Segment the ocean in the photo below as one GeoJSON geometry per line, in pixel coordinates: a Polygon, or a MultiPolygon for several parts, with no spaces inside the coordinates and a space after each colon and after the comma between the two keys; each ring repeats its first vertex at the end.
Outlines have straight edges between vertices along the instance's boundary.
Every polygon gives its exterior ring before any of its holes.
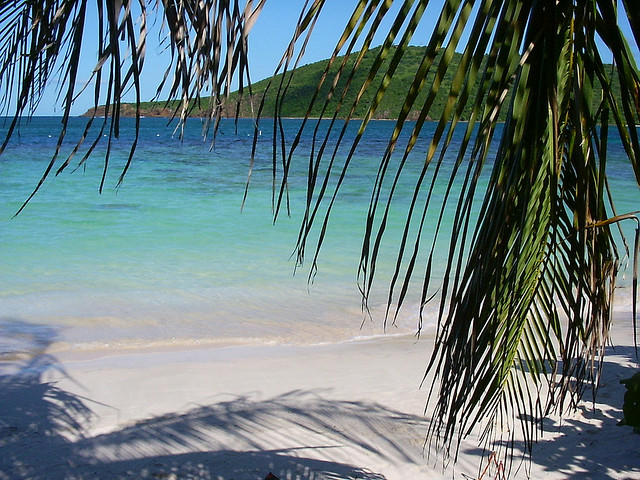
{"type": "MultiPolygon", "coordinates": [[[[201,345],[266,344],[311,344],[347,341],[375,336],[416,333],[418,322],[419,284],[393,324],[383,322],[387,303],[386,286],[392,272],[404,218],[402,208],[391,212],[388,243],[383,243],[378,275],[370,300],[371,316],[363,313],[357,277],[362,235],[378,165],[394,123],[373,121],[354,156],[349,175],[331,216],[327,235],[319,256],[317,273],[308,281],[313,250],[304,265],[296,267],[294,251],[305,203],[308,156],[312,131],[305,131],[295,156],[289,184],[290,215],[284,207],[274,223],[272,210],[271,121],[263,120],[247,201],[242,208],[253,138],[253,121],[223,121],[213,149],[210,139],[203,140],[200,120],[189,120],[182,141],[164,119],[144,118],[134,160],[122,184],[115,188],[133,138],[134,119],[123,119],[120,139],[114,140],[112,158],[102,193],[98,192],[103,169],[105,141],[83,166],[77,168],[77,161],[57,177],[52,175],[22,212],[14,216],[36,186],[53,154],[60,128],[60,118],[37,117],[23,124],[0,159],[0,354],[9,355],[33,342],[55,351],[75,351],[201,345]]],[[[618,138],[610,139],[609,170],[618,213],[640,209],[640,193],[618,138]]],[[[410,199],[412,177],[422,166],[432,125],[428,125],[421,141],[408,161],[408,175],[401,178],[397,197],[410,199]]],[[[62,154],[68,154],[83,131],[86,119],[72,118],[62,154]]],[[[630,270],[621,271],[618,307],[630,311],[630,270]]],[[[436,294],[447,250],[446,233],[437,249],[432,291],[436,294]]],[[[426,307],[422,332],[435,327],[437,301],[426,307]]],[[[284,120],[288,141],[294,139],[300,120],[284,120]]],[[[443,197],[446,185],[440,181],[434,192],[435,199],[443,197]]],[[[424,231],[431,231],[438,217],[435,210],[424,231]]],[[[632,242],[633,222],[623,226],[632,242]]],[[[336,157],[339,167],[347,151],[343,148],[336,157]]],[[[354,136],[358,126],[354,121],[346,135],[354,136]]],[[[453,157],[442,168],[452,168],[453,157]]]]}

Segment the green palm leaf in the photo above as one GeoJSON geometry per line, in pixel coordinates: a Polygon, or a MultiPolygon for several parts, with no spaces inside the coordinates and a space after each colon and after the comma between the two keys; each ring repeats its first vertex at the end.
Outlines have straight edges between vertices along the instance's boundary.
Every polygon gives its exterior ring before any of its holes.
{"type": "MultiPolygon", "coordinates": [[[[438,11],[426,0],[358,0],[311,100],[299,134],[290,142],[284,137],[281,106],[312,30],[326,1],[304,1],[295,34],[277,69],[284,74],[266,88],[278,91],[275,112],[266,112],[262,101],[257,116],[274,115],[272,154],[275,217],[288,205],[288,175],[304,128],[314,128],[314,143],[308,155],[307,198],[296,251],[299,264],[311,256],[310,276],[314,275],[336,201],[355,166],[355,153],[425,15],[439,16],[382,157],[372,189],[361,254],[359,281],[365,310],[379,272],[380,254],[387,246],[387,227],[393,210],[405,211],[403,231],[389,282],[386,320],[392,320],[417,286],[421,309],[439,294],[439,321],[434,352],[428,367],[438,381],[430,388],[435,401],[429,443],[455,454],[459,441],[481,423],[489,444],[505,431],[513,434],[515,417],[529,449],[538,425],[549,411],[575,405],[589,381],[596,385],[611,318],[611,305],[619,263],[613,229],[616,223],[637,217],[631,212],[615,213],[606,177],[608,131],[616,128],[640,186],[638,122],[640,114],[640,75],[628,43],[640,44],[640,19],[635,3],[625,0],[621,4],[635,38],[627,40],[620,32],[616,0],[545,1],[445,0],[438,11]],[[454,77],[420,170],[410,178],[410,201],[398,191],[409,173],[408,162],[448,73],[454,77]],[[432,281],[432,255],[442,239],[448,243],[448,264],[440,282],[432,281]],[[364,56],[381,33],[383,41],[361,84],[354,82],[364,56]],[[350,123],[360,122],[355,140],[343,146],[350,123]],[[373,93],[363,118],[354,118],[368,91],[373,93]],[[448,184],[443,200],[432,195],[436,181],[448,184]],[[456,212],[450,230],[442,221],[449,208],[456,212]],[[604,66],[603,51],[614,56],[613,72],[604,66]],[[462,49],[458,70],[452,71],[452,55],[462,49]],[[426,218],[433,213],[438,220],[434,229],[428,232],[426,218]],[[453,132],[464,131],[462,143],[453,145],[453,132]],[[322,106],[320,120],[311,119],[315,104],[322,106]],[[453,169],[444,168],[447,156],[455,157],[453,169]],[[464,109],[471,110],[469,123],[461,123],[464,109]],[[408,123],[409,112],[418,110],[417,122],[408,123]],[[346,101],[349,89],[358,92],[351,104],[346,101]],[[487,184],[480,175],[485,169],[492,169],[487,184]],[[620,97],[615,96],[613,81],[619,82],[620,97]],[[323,83],[331,85],[326,96],[321,95],[323,83]],[[497,118],[506,111],[506,122],[500,126],[497,118]],[[380,30],[391,15],[389,31],[380,30]],[[332,136],[339,138],[335,147],[329,147],[332,136]]],[[[105,119],[93,116],[69,157],[58,159],[73,101],[83,88],[76,87],[89,7],[88,0],[37,1],[0,1],[0,76],[3,112],[12,116],[3,150],[23,115],[32,114],[46,86],[57,75],[61,81],[62,126],[55,152],[32,197],[52,172],[62,173],[79,153],[82,166],[105,133],[108,137],[101,188],[109,165],[111,140],[119,135],[122,98],[132,88],[140,105],[140,74],[144,64],[150,14],[161,17],[171,61],[156,91],[167,95],[181,124],[195,108],[208,107],[205,135],[212,128],[214,137],[234,77],[241,91],[251,93],[247,61],[247,34],[266,1],[208,0],[163,0],[150,9],[144,0],[95,1],[98,30],[96,66],[92,75],[95,107],[105,104],[105,119]],[[89,139],[93,123],[101,123],[98,134],[89,139]]],[[[126,173],[137,143],[135,139],[119,181],[126,173]]],[[[635,237],[635,272],[640,233],[635,237]]],[[[638,279],[634,273],[634,309],[638,279]]]]}
{"type": "MultiPolygon", "coordinates": [[[[606,181],[606,148],[609,123],[618,130],[637,178],[639,94],[638,71],[626,40],[619,30],[615,1],[554,2],[488,1],[477,2],[445,1],[422,63],[409,90],[373,186],[361,258],[360,280],[366,309],[391,208],[397,205],[397,184],[420,133],[464,29],[471,33],[448,97],[415,187],[411,202],[402,206],[407,213],[388,296],[388,305],[400,309],[416,277],[416,269],[423,265],[421,304],[432,298],[431,261],[434,246],[425,254],[421,244],[428,240],[433,245],[444,233],[439,222],[435,232],[425,232],[425,216],[430,209],[440,209],[440,218],[450,202],[457,206],[450,240],[448,268],[440,286],[440,319],[435,350],[429,367],[438,379],[430,442],[451,452],[452,440],[466,436],[479,423],[484,423],[487,442],[499,431],[513,431],[513,418],[520,418],[520,430],[529,449],[536,436],[535,427],[550,410],[576,404],[588,382],[597,382],[611,315],[611,304],[619,260],[610,226],[628,216],[615,216],[606,181]],[[448,180],[440,177],[454,128],[465,128],[464,140],[456,153],[457,163],[448,180]],[[595,36],[602,38],[614,57],[622,96],[614,97],[611,74],[605,67],[595,36]],[[422,89],[430,90],[416,124],[408,124],[405,117],[422,89]],[[447,181],[450,187],[443,203],[432,200],[427,180],[432,169],[432,182],[447,181]],[[399,160],[394,155],[401,131],[411,128],[410,138],[399,160]],[[493,159],[493,168],[486,191],[479,181],[479,173],[493,159]],[[459,124],[462,109],[471,104],[471,120],[466,127],[459,124]],[[497,157],[489,157],[494,136],[500,137],[497,157]],[[509,112],[501,132],[497,124],[499,111],[509,112]],[[423,81],[433,67],[437,77],[431,86],[423,81]],[[471,98],[470,85],[481,82],[476,98],[471,98]],[[484,198],[477,214],[473,206],[481,194],[484,198]],[[453,194],[461,182],[457,201],[453,194]]],[[[311,154],[307,210],[299,238],[298,259],[303,262],[312,239],[315,244],[310,272],[315,272],[335,200],[352,167],[350,161],[412,35],[412,26],[429,6],[426,2],[403,2],[385,42],[357,98],[369,87],[377,90],[345,161],[339,165],[336,150],[324,159],[324,147],[311,154]],[[379,86],[370,81],[382,72],[379,86]]],[[[280,193],[285,192],[288,167],[295,146],[283,154],[280,193]]],[[[632,6],[625,4],[633,30],[638,31],[638,17],[632,6]]],[[[376,2],[359,3],[360,12],[379,7],[376,2]]],[[[378,27],[373,23],[365,38],[371,38],[378,27]]],[[[348,28],[344,32],[355,37],[360,33],[348,28]]]]}
{"type": "Polygon", "coordinates": [[[36,193],[53,170],[58,174],[66,169],[81,149],[97,119],[95,112],[100,104],[104,106],[105,115],[98,130],[78,163],[82,165],[93,152],[106,133],[107,140],[103,174],[100,185],[102,190],[109,165],[112,140],[120,135],[120,115],[123,95],[133,88],[137,105],[135,135],[127,161],[120,175],[120,183],[129,168],[136,147],[139,128],[141,94],[140,75],[144,63],[149,16],[162,14],[167,46],[171,54],[170,64],[158,87],[159,95],[167,85],[169,100],[180,99],[174,114],[183,125],[191,111],[202,103],[202,96],[207,94],[208,120],[205,132],[213,127],[214,135],[222,113],[221,106],[230,92],[232,78],[237,78],[239,87],[243,91],[248,79],[247,52],[247,35],[266,0],[248,0],[242,9],[238,1],[220,0],[193,1],[167,0],[163,2],[95,0],[95,9],[89,9],[89,0],[56,0],[41,2],[11,0],[0,3],[0,75],[3,93],[1,101],[3,114],[10,113],[13,117],[0,151],[4,150],[23,115],[31,115],[35,110],[47,85],[54,79],[60,83],[59,97],[62,105],[62,124],[56,149],[40,181],[20,211],[36,193]],[[92,84],[94,85],[94,116],[89,119],[84,133],[66,160],[58,158],[65,137],[72,104],[78,95],[92,84]],[[89,34],[97,41],[96,65],[88,82],[78,89],[78,68],[89,34]],[[88,15],[94,15],[98,32],[85,32],[88,15]]]}

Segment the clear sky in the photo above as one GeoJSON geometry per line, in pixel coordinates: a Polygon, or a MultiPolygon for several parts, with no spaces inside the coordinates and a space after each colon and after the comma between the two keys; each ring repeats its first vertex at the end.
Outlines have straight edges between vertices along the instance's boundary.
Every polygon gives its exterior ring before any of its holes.
{"type": "MultiPolygon", "coordinates": [[[[294,33],[294,28],[299,17],[304,1],[300,0],[268,0],[250,34],[249,41],[251,79],[255,82],[273,74],[294,33]]],[[[315,62],[329,57],[352,12],[356,2],[352,0],[328,0],[308,45],[302,64],[315,62]]],[[[159,24],[151,25],[152,32],[149,37],[142,79],[143,86],[142,101],[149,101],[155,95],[158,82],[164,75],[168,62],[167,54],[163,54],[158,42],[159,24]]],[[[55,107],[56,88],[50,88],[37,111],[37,115],[61,115],[61,107],[55,107]]],[[[86,74],[80,83],[84,84],[96,62],[95,50],[90,43],[86,49],[85,56],[80,70],[86,74]]],[[[93,89],[76,100],[72,114],[82,114],[93,105],[93,89]]],[[[95,31],[95,14],[89,18],[88,32],[95,31]]],[[[135,97],[129,93],[129,100],[134,101],[135,97]]],[[[426,29],[426,24],[420,28],[426,29]]]]}
{"type": "MultiPolygon", "coordinates": [[[[274,71],[293,34],[295,25],[304,2],[300,0],[268,0],[251,33],[249,41],[251,78],[254,82],[270,76],[274,71]]],[[[329,57],[356,3],[354,0],[327,0],[323,13],[315,29],[305,54],[302,64],[314,62],[329,57]]],[[[143,85],[142,101],[152,100],[158,83],[164,74],[168,60],[158,46],[159,24],[150,26],[152,31],[146,56],[142,80],[143,85]]],[[[431,3],[412,42],[415,46],[426,44],[442,4],[442,0],[436,0],[431,3]]],[[[53,83],[43,98],[36,115],[61,115],[61,107],[56,105],[56,89],[53,83]]],[[[90,43],[86,47],[85,55],[81,67],[81,84],[86,81],[96,61],[94,49],[90,43]]],[[[89,90],[76,101],[72,113],[79,116],[93,105],[93,89],[89,90]]],[[[87,32],[95,31],[95,15],[90,15],[87,32]]],[[[374,45],[380,44],[384,38],[380,36],[374,45]]],[[[397,10],[401,2],[397,1],[393,6],[397,10]]],[[[130,94],[128,100],[133,101],[134,97],[130,94]]],[[[636,59],[640,57],[636,51],[636,59]]]]}

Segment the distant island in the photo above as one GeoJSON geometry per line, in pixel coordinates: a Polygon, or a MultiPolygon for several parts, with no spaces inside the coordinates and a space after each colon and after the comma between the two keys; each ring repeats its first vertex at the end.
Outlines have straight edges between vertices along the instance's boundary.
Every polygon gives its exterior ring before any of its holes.
{"type": "MultiPolygon", "coordinates": [[[[408,47],[378,108],[374,118],[379,119],[397,119],[408,91],[425,53],[426,47],[413,46],[408,47]]],[[[304,118],[309,104],[329,60],[323,60],[297,68],[280,107],[280,116],[291,118],[304,118]]],[[[349,111],[381,47],[377,47],[366,53],[345,97],[339,117],[345,117],[349,111]]],[[[462,55],[457,53],[452,58],[451,64],[443,78],[435,97],[430,112],[431,117],[438,118],[443,112],[451,85],[462,55]]],[[[254,118],[270,79],[265,79],[252,84],[252,98],[245,95],[240,103],[238,113],[239,117],[254,118]]],[[[172,117],[178,105],[178,101],[141,102],[141,115],[148,117],[172,117]]],[[[314,106],[310,113],[311,117],[319,117],[334,76],[342,62],[343,57],[339,57],[335,62],[314,106]]],[[[368,90],[363,96],[354,112],[353,117],[364,117],[382,79],[380,72],[368,90]]],[[[276,95],[282,76],[277,74],[266,97],[262,117],[275,117],[276,95]]],[[[424,88],[408,116],[409,120],[416,119],[429,91],[429,86],[433,84],[436,69],[434,66],[427,77],[424,88]]],[[[332,116],[347,80],[344,74],[338,84],[325,116],[332,116]]],[[[238,93],[234,92],[230,97],[229,104],[225,106],[224,116],[232,117],[236,116],[238,93]]],[[[121,104],[121,116],[132,117],[136,114],[135,104],[121,104]]],[[[192,109],[190,116],[199,117],[206,115],[208,104],[203,100],[204,105],[192,109]]],[[[99,116],[105,116],[105,106],[101,106],[96,109],[90,109],[83,116],[99,116]]],[[[460,116],[462,120],[469,120],[470,108],[467,106],[460,116]]],[[[347,68],[352,67],[358,55],[352,54],[347,63],[347,68]]],[[[471,99],[475,96],[478,86],[474,85],[471,89],[471,99]]],[[[382,64],[381,72],[386,71],[386,65],[382,64]]],[[[506,115],[506,109],[502,109],[501,116],[506,115]]],[[[617,77],[614,82],[614,88],[618,86],[617,77]]],[[[385,63],[389,62],[391,51],[385,63]]]]}

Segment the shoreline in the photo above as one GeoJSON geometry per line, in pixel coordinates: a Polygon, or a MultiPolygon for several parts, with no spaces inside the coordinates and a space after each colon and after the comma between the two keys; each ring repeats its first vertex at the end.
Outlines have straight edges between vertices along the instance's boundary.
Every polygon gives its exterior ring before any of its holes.
{"type": "MultiPolygon", "coordinates": [[[[306,343],[267,341],[257,338],[252,341],[227,339],[185,339],[173,342],[169,339],[145,344],[135,342],[128,346],[120,344],[114,347],[106,344],[76,348],[59,348],[55,342],[46,351],[56,358],[58,362],[63,364],[99,361],[107,361],[111,358],[125,357],[166,356],[196,356],[209,353],[214,357],[227,353],[233,358],[255,357],[268,352],[297,352],[320,348],[339,348],[343,346],[365,344],[390,341],[394,340],[419,343],[425,340],[415,338],[416,334],[400,333],[388,334],[355,336],[351,338],[342,340],[312,342],[306,343]]],[[[430,338],[434,330],[425,335],[430,338]]]]}
{"type": "MultiPolygon", "coordinates": [[[[270,347],[308,347],[366,342],[395,337],[405,337],[414,341],[432,337],[436,330],[435,321],[430,313],[426,314],[419,338],[413,326],[416,322],[417,314],[407,306],[402,325],[383,327],[379,318],[364,323],[357,329],[360,318],[351,311],[353,328],[342,328],[334,321],[323,328],[319,325],[307,324],[302,327],[302,333],[292,330],[293,334],[286,334],[286,328],[274,322],[276,334],[269,336],[257,335],[240,337],[231,335],[213,336],[211,334],[195,337],[191,335],[180,337],[146,337],[108,335],[104,338],[85,341],[75,339],[77,335],[68,335],[64,330],[75,327],[68,325],[51,325],[31,323],[27,320],[11,320],[0,321],[1,343],[0,361],[23,358],[25,351],[45,350],[63,361],[100,358],[123,355],[204,349],[270,347]]],[[[634,339],[631,305],[632,299],[629,287],[618,291],[612,310],[613,314],[611,337],[613,343],[624,344],[634,339]]],[[[118,333],[125,334],[125,329],[118,333]]]]}

